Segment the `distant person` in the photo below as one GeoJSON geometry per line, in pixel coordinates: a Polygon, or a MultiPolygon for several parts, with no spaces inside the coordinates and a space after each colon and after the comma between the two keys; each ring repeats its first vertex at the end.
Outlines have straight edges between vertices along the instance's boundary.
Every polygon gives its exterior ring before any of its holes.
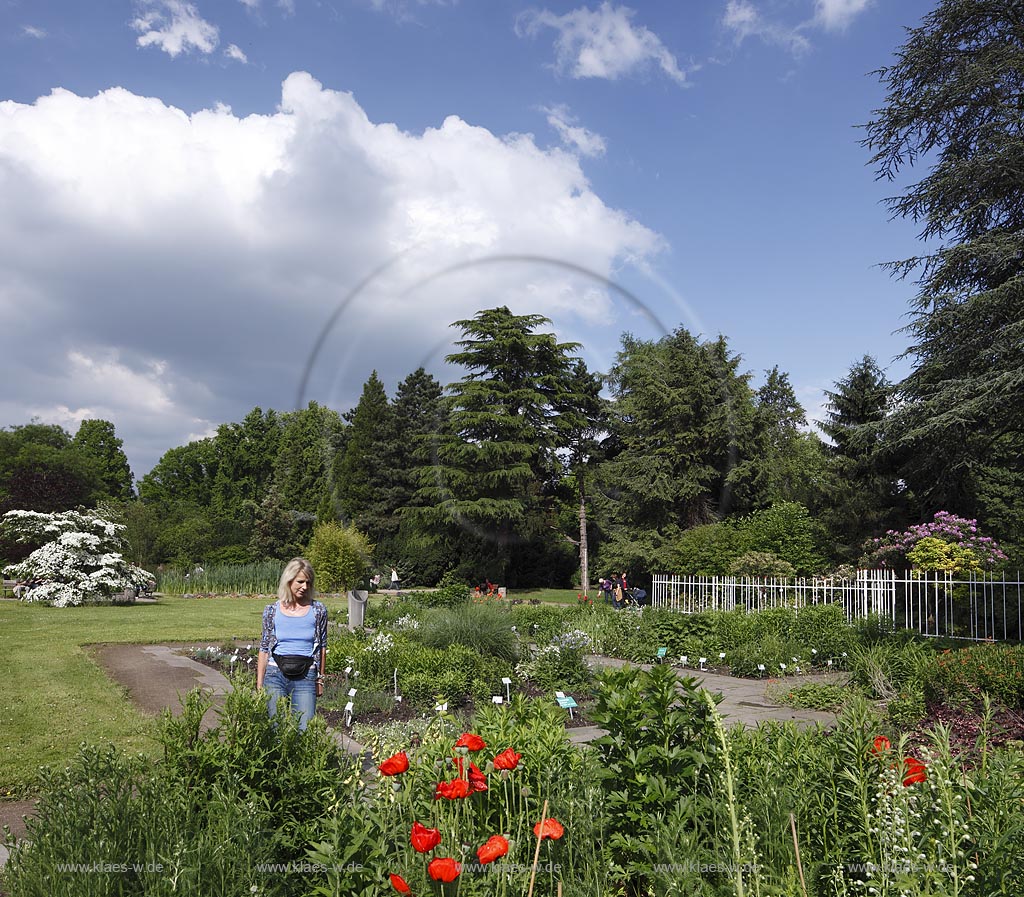
{"type": "Polygon", "coordinates": [[[391,578],[390,576],[391,589],[397,592],[400,588],[400,580],[399,575],[396,568],[392,567],[391,570],[391,578]]]}
{"type": "Polygon", "coordinates": [[[622,581],[618,572],[611,575],[610,583],[612,595],[612,601],[613,607],[617,609],[622,607],[625,599],[622,581]]]}
{"type": "Polygon", "coordinates": [[[602,578],[599,581],[599,587],[606,603],[610,604],[612,601],[612,585],[610,579],[602,578]]]}
{"type": "Polygon", "coordinates": [[[257,690],[266,689],[270,696],[269,715],[275,717],[278,700],[284,696],[290,699],[292,711],[298,713],[300,730],[304,731],[315,712],[316,698],[322,696],[326,653],[328,613],[325,605],[315,599],[315,585],[314,572],[309,561],[303,558],[293,558],[284,568],[278,586],[278,601],[265,606],[257,668],[257,690]]]}

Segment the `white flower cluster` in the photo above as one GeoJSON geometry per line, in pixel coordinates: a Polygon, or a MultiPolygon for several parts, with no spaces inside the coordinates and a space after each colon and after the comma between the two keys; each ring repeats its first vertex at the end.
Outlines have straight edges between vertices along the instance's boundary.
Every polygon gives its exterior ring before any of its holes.
{"type": "Polygon", "coordinates": [[[5,568],[5,574],[18,580],[36,582],[22,596],[25,601],[46,602],[58,608],[108,600],[123,592],[144,586],[152,577],[150,573],[127,562],[122,553],[124,546],[123,533],[125,528],[96,514],[71,511],[50,514],[17,510],[6,513],[0,525],[0,531],[22,543],[46,541],[23,561],[5,568]]]}
{"type": "Polygon", "coordinates": [[[394,646],[394,639],[389,633],[383,632],[378,632],[371,638],[366,647],[367,652],[378,654],[383,654],[391,650],[394,646]]]}
{"type": "Polygon", "coordinates": [[[420,628],[420,621],[410,614],[406,614],[395,621],[393,625],[394,629],[399,631],[406,630],[414,630],[420,628]]]}

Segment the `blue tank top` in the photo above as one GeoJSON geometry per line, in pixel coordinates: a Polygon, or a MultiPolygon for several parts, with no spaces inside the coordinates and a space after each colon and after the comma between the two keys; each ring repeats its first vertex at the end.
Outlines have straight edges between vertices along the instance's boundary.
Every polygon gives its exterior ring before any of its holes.
{"type": "Polygon", "coordinates": [[[311,604],[305,616],[294,617],[283,614],[279,602],[275,616],[275,628],[278,642],[274,650],[278,655],[296,655],[311,656],[315,637],[315,613],[311,604]]]}

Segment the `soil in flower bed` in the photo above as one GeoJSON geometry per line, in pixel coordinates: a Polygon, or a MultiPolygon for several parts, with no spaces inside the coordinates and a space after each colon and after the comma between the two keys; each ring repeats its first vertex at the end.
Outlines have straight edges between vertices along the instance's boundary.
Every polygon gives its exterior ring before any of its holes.
{"type": "MultiPolygon", "coordinates": [[[[929,706],[926,717],[919,722],[910,736],[910,746],[918,747],[930,744],[929,732],[937,725],[941,724],[950,728],[950,740],[953,753],[969,757],[974,751],[983,726],[983,716],[980,708],[939,704],[929,706]]],[[[1024,713],[995,706],[989,727],[988,740],[989,747],[1024,748],[1024,713]]]]}

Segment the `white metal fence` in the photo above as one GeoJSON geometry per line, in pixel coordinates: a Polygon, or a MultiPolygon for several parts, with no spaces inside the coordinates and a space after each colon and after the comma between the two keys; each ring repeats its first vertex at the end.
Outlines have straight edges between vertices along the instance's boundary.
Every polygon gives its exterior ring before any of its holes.
{"type": "Polygon", "coordinates": [[[841,604],[848,620],[864,618],[873,613],[889,619],[899,626],[932,636],[945,636],[976,640],[1022,640],[1024,636],[1024,586],[1019,573],[1012,579],[1006,574],[973,573],[956,575],[932,572],[879,570],[857,570],[855,577],[768,578],[656,574],[653,578],[651,604],[689,614],[707,610],[742,610],[750,612],[781,606],[798,609],[811,605],[832,603],[841,604]]]}

